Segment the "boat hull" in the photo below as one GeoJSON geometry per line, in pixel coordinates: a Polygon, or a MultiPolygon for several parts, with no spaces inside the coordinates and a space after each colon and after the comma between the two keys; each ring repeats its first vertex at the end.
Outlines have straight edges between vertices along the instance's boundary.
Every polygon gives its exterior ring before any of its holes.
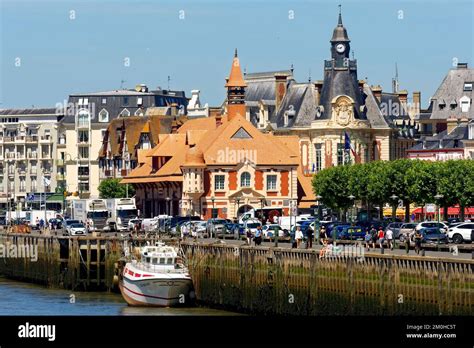
{"type": "Polygon", "coordinates": [[[152,306],[161,307],[184,306],[190,304],[193,290],[192,280],[184,278],[177,278],[157,279],[157,278],[137,280],[131,280],[124,276],[119,285],[123,297],[128,304],[132,306],[152,306]]]}

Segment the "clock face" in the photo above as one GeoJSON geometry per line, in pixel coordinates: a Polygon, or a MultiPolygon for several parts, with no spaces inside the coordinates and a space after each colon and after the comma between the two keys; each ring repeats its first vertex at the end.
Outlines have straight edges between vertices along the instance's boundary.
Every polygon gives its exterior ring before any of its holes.
{"type": "Polygon", "coordinates": [[[339,53],[343,53],[345,50],[345,45],[341,43],[340,43],[336,45],[336,51],[339,53]]]}

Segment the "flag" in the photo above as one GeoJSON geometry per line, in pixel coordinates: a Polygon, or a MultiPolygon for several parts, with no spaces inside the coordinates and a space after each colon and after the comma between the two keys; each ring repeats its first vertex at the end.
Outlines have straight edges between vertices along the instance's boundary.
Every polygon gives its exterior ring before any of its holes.
{"type": "Polygon", "coordinates": [[[43,182],[43,185],[46,186],[50,186],[51,182],[51,180],[46,177],[44,177],[42,178],[43,182]]]}
{"type": "Polygon", "coordinates": [[[352,146],[350,138],[348,133],[346,132],[344,132],[345,136],[345,151],[348,152],[350,150],[352,153],[354,157],[356,157],[356,153],[354,147],[352,146]]]}

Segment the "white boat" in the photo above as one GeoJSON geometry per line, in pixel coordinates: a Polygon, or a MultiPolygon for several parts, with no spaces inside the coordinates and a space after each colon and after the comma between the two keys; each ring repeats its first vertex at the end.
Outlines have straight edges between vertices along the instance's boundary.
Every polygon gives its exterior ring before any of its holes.
{"type": "Polygon", "coordinates": [[[128,304],[134,306],[153,306],[166,307],[182,305],[189,305],[194,298],[194,294],[192,280],[188,270],[179,256],[176,248],[167,246],[163,243],[158,243],[154,246],[146,246],[140,249],[141,261],[134,260],[131,262],[126,263],[119,286],[123,297],[128,304]]]}

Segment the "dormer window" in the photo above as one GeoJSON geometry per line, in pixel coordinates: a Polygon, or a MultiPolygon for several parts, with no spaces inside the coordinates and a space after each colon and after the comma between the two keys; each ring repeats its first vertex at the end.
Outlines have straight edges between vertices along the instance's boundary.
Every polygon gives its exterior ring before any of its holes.
{"type": "Polygon", "coordinates": [[[452,111],[453,110],[456,108],[457,104],[456,100],[454,99],[452,99],[450,103],[450,107],[452,111]]]}
{"type": "Polygon", "coordinates": [[[438,105],[440,109],[440,110],[444,109],[445,105],[446,107],[446,101],[445,103],[444,99],[441,99],[438,104],[438,105]]]}
{"type": "Polygon", "coordinates": [[[474,83],[472,82],[466,82],[464,83],[464,87],[463,91],[472,91],[473,89],[473,85],[474,83]]]}
{"type": "Polygon", "coordinates": [[[470,97],[464,96],[460,99],[461,112],[469,112],[471,101],[470,97]]]}

